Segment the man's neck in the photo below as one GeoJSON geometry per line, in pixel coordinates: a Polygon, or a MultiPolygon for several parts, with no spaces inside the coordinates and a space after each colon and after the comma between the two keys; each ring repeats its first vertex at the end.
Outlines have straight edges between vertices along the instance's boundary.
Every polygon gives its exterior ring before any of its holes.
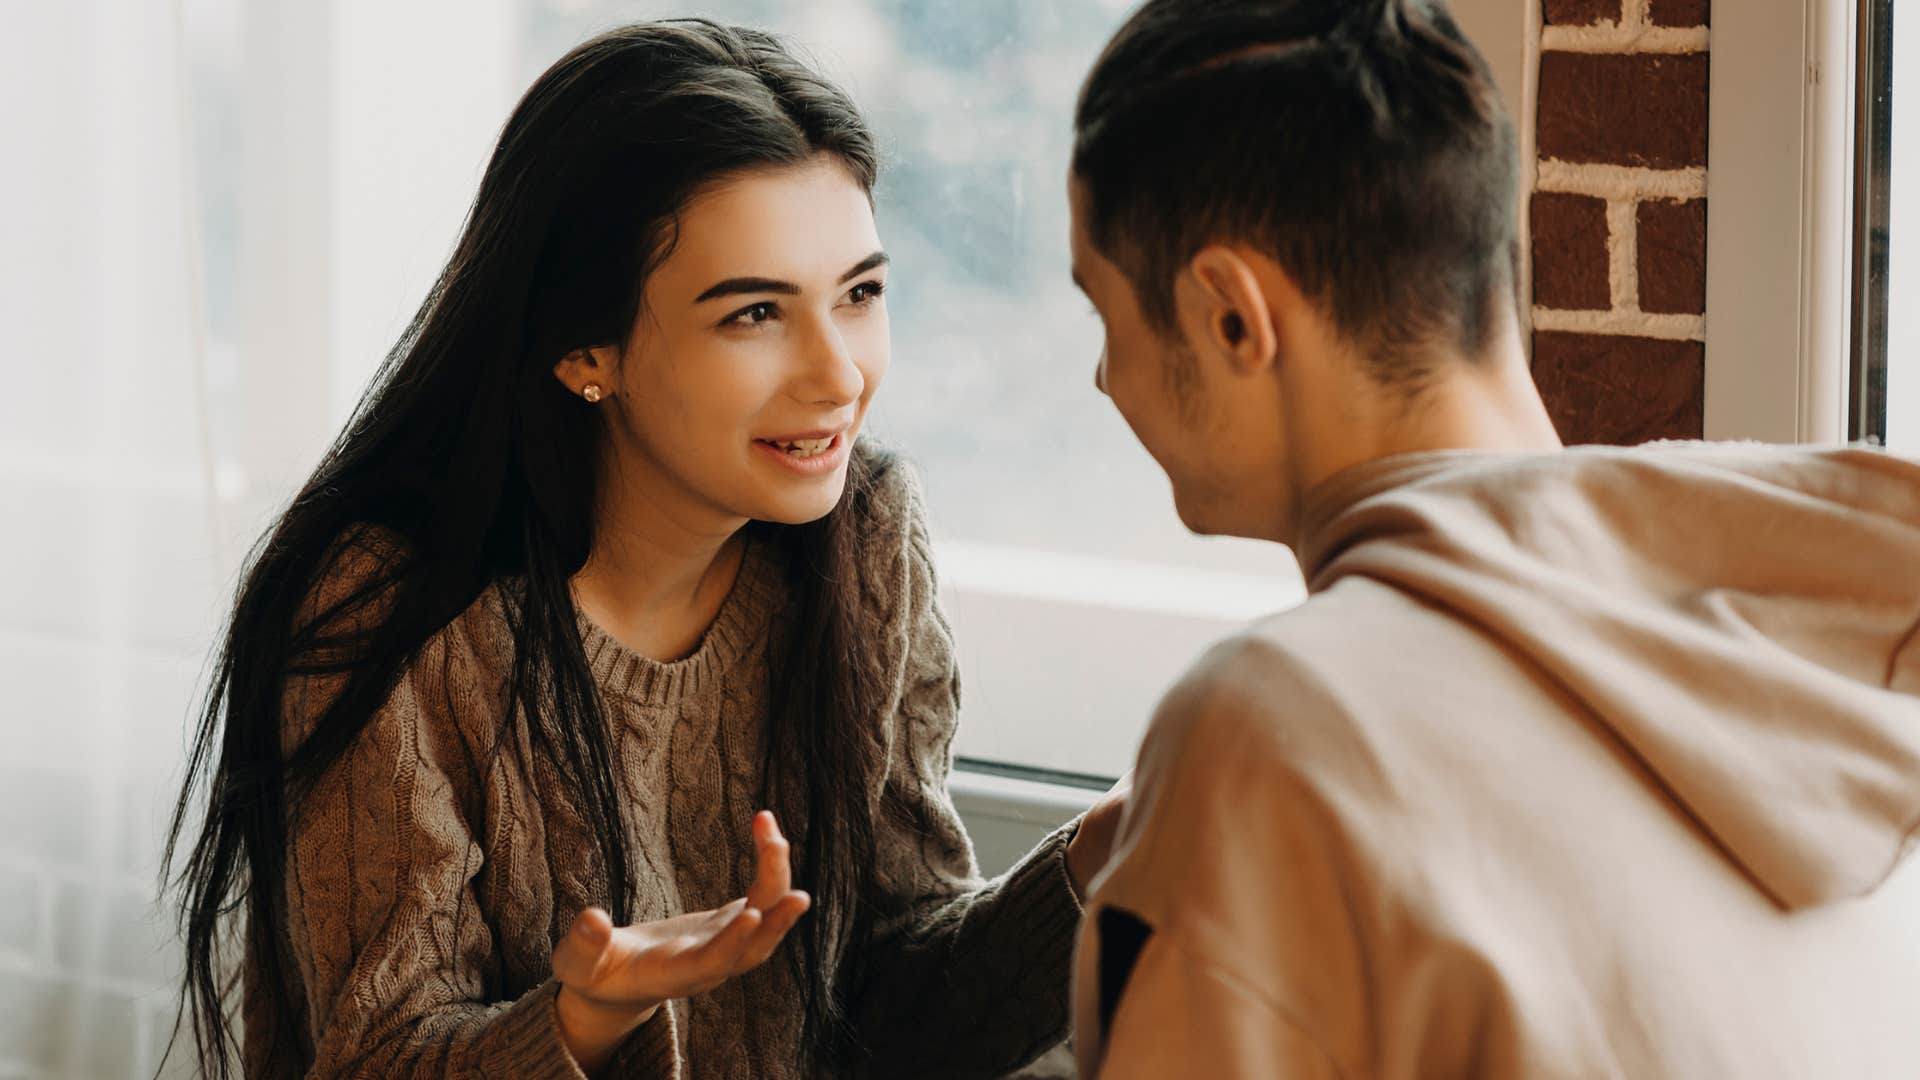
{"type": "Polygon", "coordinates": [[[1331,477],[1350,468],[1386,458],[1431,451],[1474,450],[1495,453],[1549,452],[1563,447],[1532,379],[1516,331],[1505,337],[1500,348],[1477,360],[1457,359],[1441,363],[1442,374],[1410,396],[1400,396],[1397,390],[1356,385],[1345,399],[1353,406],[1342,414],[1308,418],[1299,431],[1290,454],[1294,506],[1289,516],[1288,543],[1307,495],[1331,477]]]}
{"type": "Polygon", "coordinates": [[[1492,452],[1540,452],[1560,449],[1562,444],[1529,373],[1524,356],[1516,355],[1492,357],[1473,365],[1462,362],[1457,370],[1405,404],[1399,415],[1390,417],[1380,430],[1377,457],[1436,450],[1480,450],[1492,452]]]}

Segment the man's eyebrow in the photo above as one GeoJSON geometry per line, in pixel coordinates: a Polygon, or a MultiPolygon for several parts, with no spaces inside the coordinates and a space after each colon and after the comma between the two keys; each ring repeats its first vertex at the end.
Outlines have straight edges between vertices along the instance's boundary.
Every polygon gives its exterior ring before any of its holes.
{"type": "MultiPolygon", "coordinates": [[[[802,290],[797,284],[783,280],[758,277],[739,277],[722,281],[708,288],[692,302],[697,305],[721,298],[746,294],[760,294],[799,295],[802,290]]],[[[861,261],[840,277],[839,283],[843,284],[855,277],[890,263],[890,257],[883,251],[877,251],[861,261]]]]}

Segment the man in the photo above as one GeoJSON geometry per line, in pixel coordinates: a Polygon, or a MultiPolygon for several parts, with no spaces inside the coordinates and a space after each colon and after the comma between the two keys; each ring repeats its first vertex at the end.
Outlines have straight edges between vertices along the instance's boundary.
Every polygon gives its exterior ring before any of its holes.
{"type": "Polygon", "coordinates": [[[1214,649],[1167,695],[1144,743],[1112,860],[1094,884],[1076,963],[1077,1050],[1085,1077],[1920,1077],[1920,861],[1905,858],[1920,811],[1920,467],[1875,452],[1697,445],[1562,450],[1529,375],[1514,303],[1516,176],[1513,136],[1484,63],[1438,4],[1417,0],[1149,0],[1110,44],[1083,87],[1071,179],[1076,277],[1107,325],[1099,383],[1170,478],[1180,516],[1194,530],[1291,544],[1311,585],[1309,600],[1214,649]]]}

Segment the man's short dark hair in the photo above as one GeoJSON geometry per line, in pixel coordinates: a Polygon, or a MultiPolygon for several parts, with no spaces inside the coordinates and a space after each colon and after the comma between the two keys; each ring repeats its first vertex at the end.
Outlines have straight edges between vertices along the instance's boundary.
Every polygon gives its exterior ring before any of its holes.
{"type": "Polygon", "coordinates": [[[1212,242],[1246,242],[1276,259],[1346,336],[1376,360],[1376,373],[1390,380],[1417,378],[1427,369],[1425,346],[1448,340],[1474,356],[1483,349],[1501,300],[1512,299],[1517,251],[1517,166],[1512,126],[1484,60],[1437,0],[1149,0],[1119,31],[1096,63],[1078,100],[1073,168],[1088,193],[1088,238],[1131,279],[1150,325],[1170,337],[1174,321],[1173,280],[1192,255],[1212,242]]]}

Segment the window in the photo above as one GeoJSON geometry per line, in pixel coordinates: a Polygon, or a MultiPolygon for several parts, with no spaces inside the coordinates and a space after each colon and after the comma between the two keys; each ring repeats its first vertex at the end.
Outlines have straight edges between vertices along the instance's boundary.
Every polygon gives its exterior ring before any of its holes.
{"type": "MultiPolygon", "coordinates": [[[[965,757],[1103,777],[1125,772],[1158,696],[1208,643],[1253,616],[1281,609],[1302,592],[1291,556],[1274,545],[1194,539],[1179,524],[1164,477],[1091,382],[1101,338],[1097,317],[1069,280],[1065,178],[1078,82],[1134,0],[868,2],[864,0],[708,0],[702,15],[778,29],[809,50],[866,110],[887,154],[877,205],[883,239],[896,261],[890,292],[895,364],[875,403],[871,429],[917,463],[927,484],[947,605],[962,656],[965,710],[958,752],[965,757]]],[[[684,13],[684,3],[528,0],[517,75],[522,86],[573,43],[617,21],[684,13]]]]}
{"type": "Polygon", "coordinates": [[[1920,19],[1895,19],[1894,0],[1861,0],[1858,63],[1859,86],[1856,147],[1854,343],[1852,355],[1849,437],[1912,452],[1920,449],[1920,306],[1920,242],[1901,242],[1920,232],[1920,110],[1912,106],[1920,86],[1920,19]]]}
{"type": "MultiPolygon", "coordinates": [[[[965,707],[958,755],[984,763],[1108,778],[1126,770],[1157,698],[1210,642],[1303,594],[1293,559],[1277,545],[1191,538],[1177,520],[1165,479],[1091,382],[1101,338],[1097,318],[1069,280],[1065,175],[1078,82],[1134,0],[915,0],[707,0],[700,14],[778,30],[806,50],[864,106],[887,161],[876,203],[883,237],[893,257],[894,366],[876,402],[870,428],[918,464],[928,490],[945,601],[961,651],[965,707]]],[[[471,0],[451,22],[424,5],[189,0],[188,20],[211,313],[210,391],[239,430],[214,433],[242,493],[241,524],[260,525],[337,430],[449,251],[499,127],[524,88],[567,49],[615,23],[687,13],[670,0],[471,0]]]]}
{"type": "MultiPolygon", "coordinates": [[[[1212,641],[1304,595],[1294,560],[1278,545],[1192,538],[1177,519],[1165,479],[1091,382],[1100,342],[1098,320],[1069,280],[1065,183],[1074,96],[1097,51],[1137,0],[580,0],[465,0],[451,21],[441,5],[352,0],[185,0],[184,7],[208,289],[212,438],[237,555],[338,429],[450,250],[500,125],[527,84],[570,47],[616,23],[690,12],[774,29],[807,50],[866,108],[887,156],[876,211],[893,257],[894,366],[875,406],[871,429],[917,462],[928,486],[944,599],[959,644],[966,705],[958,754],[979,762],[1107,778],[1127,769],[1157,698],[1212,641]]],[[[1455,0],[1454,9],[1493,62],[1516,117],[1521,117],[1530,0],[1455,0]]]]}

